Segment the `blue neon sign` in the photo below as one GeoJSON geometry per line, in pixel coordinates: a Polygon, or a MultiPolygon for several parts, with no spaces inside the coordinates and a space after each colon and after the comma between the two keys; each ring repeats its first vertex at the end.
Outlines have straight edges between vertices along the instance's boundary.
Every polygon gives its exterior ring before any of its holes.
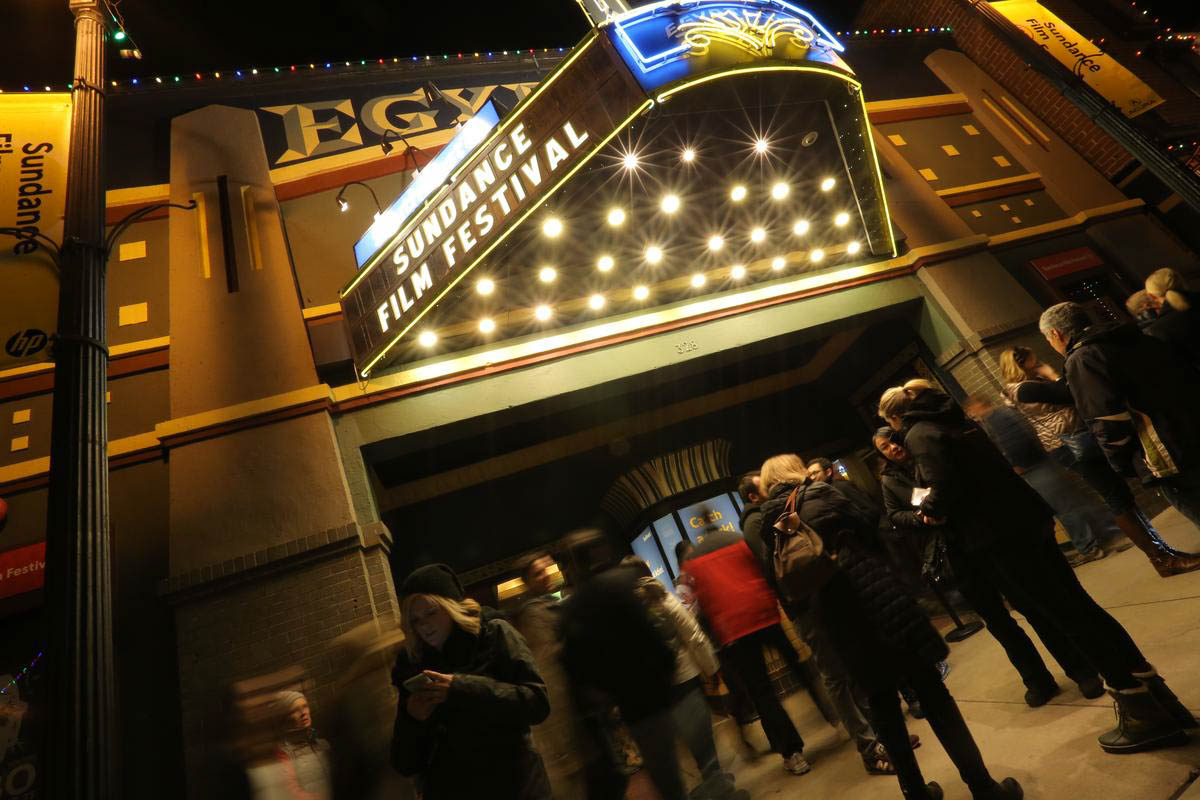
{"type": "Polygon", "coordinates": [[[487,136],[499,121],[499,115],[492,101],[488,101],[472,118],[462,125],[458,132],[424,168],[393,203],[376,219],[354,246],[356,264],[359,269],[400,231],[422,204],[444,184],[454,170],[487,136]]]}

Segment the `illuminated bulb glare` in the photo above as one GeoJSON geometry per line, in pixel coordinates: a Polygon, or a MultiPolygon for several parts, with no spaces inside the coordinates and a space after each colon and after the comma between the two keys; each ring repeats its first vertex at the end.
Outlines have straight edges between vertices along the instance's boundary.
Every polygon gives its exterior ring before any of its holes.
{"type": "Polygon", "coordinates": [[[694,149],[689,147],[690,148],[686,148],[682,151],[681,158],[685,163],[690,163],[694,161],[696,153],[694,149]]]}
{"type": "Polygon", "coordinates": [[[844,212],[840,212],[835,216],[834,221],[835,225],[839,227],[843,227],[849,223],[850,218],[848,213],[844,212]]]}
{"type": "Polygon", "coordinates": [[[783,256],[778,256],[773,259],[771,263],[772,269],[776,271],[782,270],[786,265],[786,260],[783,256]]]}
{"type": "Polygon", "coordinates": [[[709,250],[713,252],[720,251],[724,245],[724,239],[718,235],[713,235],[708,241],[707,245],[709,250]]]}
{"type": "Polygon", "coordinates": [[[552,311],[550,306],[542,304],[535,307],[534,314],[537,320],[542,321],[549,320],[552,315],[552,311]]]}
{"type": "Polygon", "coordinates": [[[732,187],[730,194],[731,201],[740,202],[746,198],[747,190],[744,185],[739,184],[732,187]]]}
{"type": "Polygon", "coordinates": [[[625,154],[622,159],[623,167],[628,170],[636,169],[638,165],[638,156],[631,152],[625,154]]]}
{"type": "Polygon", "coordinates": [[[649,246],[645,252],[645,260],[652,265],[660,263],[663,257],[663,251],[658,246],[649,246]]]}
{"type": "Polygon", "coordinates": [[[768,143],[764,138],[759,138],[755,141],[754,148],[757,154],[765,154],[769,147],[768,143]]]}
{"type": "Polygon", "coordinates": [[[437,342],[437,336],[433,331],[427,330],[421,333],[418,338],[418,341],[420,345],[426,348],[432,347],[437,342]]]}
{"type": "Polygon", "coordinates": [[[771,195],[775,200],[783,200],[789,195],[790,187],[785,182],[777,182],[772,186],[771,195]]]}
{"type": "Polygon", "coordinates": [[[339,199],[338,202],[339,210],[342,212],[346,212],[349,207],[349,202],[343,199],[339,199]]]}
{"type": "Polygon", "coordinates": [[[794,235],[801,236],[806,234],[810,228],[810,223],[806,220],[797,220],[793,226],[793,231],[794,235]]]}
{"type": "Polygon", "coordinates": [[[563,224],[558,218],[552,217],[544,221],[542,228],[543,232],[547,237],[554,238],[560,235],[563,229],[563,224]]]}
{"type": "Polygon", "coordinates": [[[751,231],[750,238],[753,243],[760,243],[764,241],[766,237],[766,233],[764,229],[760,227],[756,227],[751,231]]]}
{"type": "Polygon", "coordinates": [[[484,296],[492,294],[495,289],[495,285],[494,281],[488,278],[483,278],[476,283],[476,290],[479,294],[484,296]]]}
{"type": "Polygon", "coordinates": [[[639,301],[647,299],[649,295],[649,288],[643,285],[638,285],[633,290],[633,297],[639,301]]]}
{"type": "Polygon", "coordinates": [[[823,260],[825,254],[823,249],[818,248],[810,251],[810,260],[814,262],[818,262],[823,260]]]}
{"type": "Polygon", "coordinates": [[[557,276],[557,272],[555,268],[550,266],[546,266],[541,269],[538,274],[539,280],[544,283],[550,283],[555,281],[557,276]]]}
{"type": "Polygon", "coordinates": [[[589,297],[588,306],[594,310],[598,310],[604,307],[605,303],[605,299],[603,295],[598,294],[594,294],[589,297]]]}
{"type": "Polygon", "coordinates": [[[677,195],[669,194],[662,198],[661,205],[661,209],[664,213],[671,214],[677,211],[680,206],[680,199],[677,195]]]}
{"type": "Polygon", "coordinates": [[[731,272],[731,277],[736,280],[742,279],[746,273],[746,268],[742,265],[739,264],[732,267],[731,272]]]}
{"type": "Polygon", "coordinates": [[[615,264],[614,258],[608,255],[604,255],[599,258],[596,265],[598,270],[602,272],[608,272],[612,270],[615,264]]]}
{"type": "Polygon", "coordinates": [[[691,278],[691,285],[696,288],[702,287],[706,282],[706,278],[704,274],[700,273],[695,273],[691,278]]]}
{"type": "Polygon", "coordinates": [[[496,327],[495,322],[489,318],[482,318],[478,324],[478,327],[481,332],[486,334],[494,331],[496,327]]]}
{"type": "Polygon", "coordinates": [[[846,252],[851,255],[857,254],[860,251],[861,247],[860,243],[857,241],[852,241],[847,245],[846,252]]]}
{"type": "Polygon", "coordinates": [[[607,216],[607,221],[610,226],[620,226],[625,221],[625,212],[619,208],[611,208],[607,216]]]}
{"type": "Polygon", "coordinates": [[[831,177],[827,177],[821,181],[820,186],[820,190],[827,192],[833,188],[835,184],[835,179],[831,177]]]}

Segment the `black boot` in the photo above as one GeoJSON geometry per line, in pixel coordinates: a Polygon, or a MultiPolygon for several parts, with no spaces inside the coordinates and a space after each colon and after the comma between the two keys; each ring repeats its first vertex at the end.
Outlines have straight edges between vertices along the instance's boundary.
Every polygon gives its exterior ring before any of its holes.
{"type": "Polygon", "coordinates": [[[1051,699],[1062,691],[1061,689],[1052,679],[1050,684],[1029,687],[1024,696],[1025,701],[1029,707],[1038,707],[1043,706],[1051,699]]]}
{"type": "Polygon", "coordinates": [[[1117,719],[1117,728],[1098,737],[1098,741],[1102,749],[1111,753],[1135,753],[1162,747],[1180,745],[1187,741],[1186,734],[1168,711],[1164,709],[1146,686],[1140,685],[1133,689],[1111,690],[1117,719]]]}
{"type": "Polygon", "coordinates": [[[1134,672],[1133,676],[1142,682],[1162,708],[1166,710],[1181,728],[1190,729],[1200,727],[1200,725],[1191,713],[1165,683],[1165,682],[1152,667],[1149,673],[1134,672]]]}
{"type": "Polygon", "coordinates": [[[902,794],[905,800],[943,800],[944,794],[939,784],[935,782],[930,782],[924,786],[910,791],[901,786],[902,794]]]}
{"type": "Polygon", "coordinates": [[[1024,797],[1023,790],[1019,783],[1013,777],[1006,777],[999,783],[993,782],[991,787],[981,790],[972,790],[972,800],[1020,800],[1024,797]]]}
{"type": "Polygon", "coordinates": [[[1105,692],[1103,681],[1098,675],[1092,675],[1083,678],[1075,679],[1082,695],[1088,699],[1095,699],[1103,696],[1105,692]]]}

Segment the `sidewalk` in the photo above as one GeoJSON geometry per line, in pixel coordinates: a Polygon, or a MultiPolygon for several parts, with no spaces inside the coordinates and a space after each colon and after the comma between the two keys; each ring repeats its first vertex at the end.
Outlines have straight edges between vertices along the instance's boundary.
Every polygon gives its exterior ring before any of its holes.
{"type": "MultiPolygon", "coordinates": [[[[1030,800],[1173,800],[1200,763],[1200,732],[1185,747],[1120,757],[1103,753],[1095,742],[1096,736],[1112,727],[1114,717],[1110,699],[1085,700],[1042,649],[1042,653],[1065,691],[1046,706],[1035,710],[1024,705],[1022,684],[996,642],[985,631],[951,647],[949,684],[996,778],[1016,776],[1030,800]]],[[[1133,549],[1080,567],[1076,573],[1088,591],[1126,627],[1147,656],[1189,708],[1200,716],[1200,572],[1161,580],[1138,549],[1133,549]]],[[[767,753],[751,764],[737,755],[735,732],[727,719],[716,726],[723,764],[730,766],[754,798],[791,797],[819,800],[899,800],[901,794],[893,776],[866,776],[857,753],[840,730],[831,729],[804,693],[790,697],[787,706],[805,739],[813,771],[799,778],[784,773],[780,757],[767,753]]],[[[919,735],[924,743],[917,753],[927,779],[940,782],[948,800],[970,800],[967,792],[926,721],[908,719],[910,731],[919,735]]],[[[1155,520],[1166,541],[1182,550],[1200,551],[1200,535],[1171,508],[1155,520]]],[[[749,734],[765,753],[766,741],[756,723],[749,734]]],[[[1200,781],[1183,796],[1200,798],[1200,781]]]]}

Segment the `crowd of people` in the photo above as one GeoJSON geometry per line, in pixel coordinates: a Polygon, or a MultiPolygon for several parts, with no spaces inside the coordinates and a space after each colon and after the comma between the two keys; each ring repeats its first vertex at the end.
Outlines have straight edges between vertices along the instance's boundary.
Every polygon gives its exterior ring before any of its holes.
{"type": "Polygon", "coordinates": [[[778,453],[739,479],[741,532],[715,530],[675,548],[680,577],[671,588],[597,530],[571,534],[556,557],[544,552],[527,559],[521,603],[500,611],[471,600],[453,569],[440,563],[415,569],[399,587],[401,629],[390,680],[398,692],[389,753],[347,765],[313,730],[305,698],[295,691],[279,693],[273,705],[280,728],[271,775],[285,797],[383,797],[376,780],[391,769],[413,778],[423,800],[474,798],[619,800],[626,794],[630,769],[620,754],[624,738],[635,742],[642,766],[662,800],[741,800],[750,796],[718,756],[705,684],[718,677],[749,703],[784,771],[798,777],[811,771],[803,737],[773,687],[766,654],[774,651],[856,746],[868,775],[893,775],[907,800],[940,800],[943,790],[924,776],[914,753],[921,741],[907,730],[902,702],[927,721],[975,800],[1018,800],[1025,795],[1016,778],[993,775],[946,682],[948,648],[918,597],[924,580],[946,576],[1000,645],[1025,686],[1024,702],[1039,708],[1063,689],[1010,608],[1023,615],[1065,675],[1087,699],[1111,695],[1117,724],[1097,737],[1104,752],[1131,753],[1180,744],[1197,723],[1122,625],[1094,601],[1076,578],[1075,567],[1136,546],[1162,578],[1200,569],[1200,556],[1167,545],[1139,505],[1128,480],[1152,483],[1185,517],[1200,525],[1200,298],[1171,270],[1159,270],[1129,303],[1138,323],[1094,323],[1081,305],[1060,302],[1043,313],[1039,330],[1065,361],[1063,375],[1022,346],[1000,354],[1003,384],[996,396],[972,395],[959,403],[931,380],[915,379],[882,392],[877,409],[883,424],[870,439],[882,462],[877,496],[841,476],[829,459],[778,453]],[[1075,548],[1069,561],[1053,535],[1056,516],[1075,548]],[[785,620],[812,654],[804,665],[784,629],[785,620]],[[679,743],[696,765],[686,782],[679,743]]]}

